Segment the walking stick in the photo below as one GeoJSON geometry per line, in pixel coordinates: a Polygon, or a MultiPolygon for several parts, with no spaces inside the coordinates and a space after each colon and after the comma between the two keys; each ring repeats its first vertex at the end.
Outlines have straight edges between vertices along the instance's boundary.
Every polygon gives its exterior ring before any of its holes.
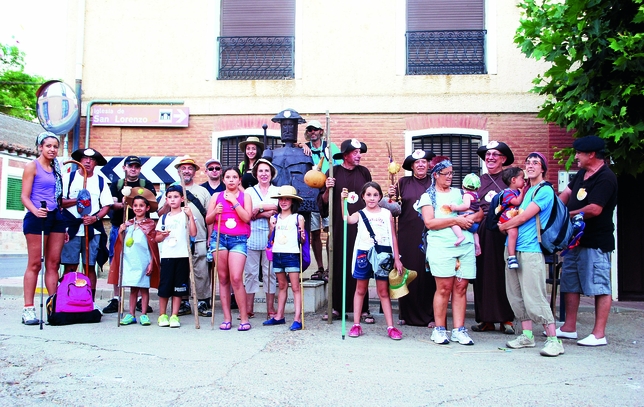
{"type": "Polygon", "coordinates": [[[211,327],[214,331],[215,319],[215,308],[216,288],[218,273],[218,254],[220,238],[221,220],[221,214],[219,214],[217,218],[217,238],[215,254],[213,262],[214,264],[213,278],[212,291],[212,301],[211,308],[212,311],[211,316],[211,327]]]}
{"type": "MultiPolygon", "coordinates": [[[[122,282],[123,280],[123,264],[124,260],[125,240],[127,233],[127,228],[123,232],[121,238],[121,251],[119,256],[120,260],[119,267],[119,283],[118,281],[119,293],[120,299],[118,309],[117,323],[117,327],[121,326],[120,322],[123,314],[124,302],[124,290],[122,282]]],[[[123,215],[123,225],[127,220],[127,214],[129,210],[129,205],[127,205],[125,197],[123,197],[124,210],[123,215]]]]}
{"type": "MultiPolygon", "coordinates": [[[[334,197],[334,187],[331,187],[329,191],[329,198],[328,202],[329,208],[329,231],[327,237],[327,245],[329,256],[328,266],[329,274],[327,288],[328,299],[327,314],[328,318],[327,323],[332,325],[333,315],[333,289],[334,261],[333,263],[334,255],[334,248],[333,239],[334,227],[333,223],[334,207],[333,201],[334,197]]],[[[327,140],[327,145],[331,146],[330,135],[330,119],[329,112],[327,109],[326,114],[326,127],[325,131],[327,140]]],[[[332,158],[330,146],[329,148],[329,162],[329,177],[333,179],[333,171],[334,163],[332,158]]]]}
{"type": "MultiPolygon", "coordinates": [[[[40,272],[41,276],[40,305],[40,330],[44,329],[43,328],[43,317],[44,319],[43,306],[44,276],[46,271],[44,267],[45,267],[44,260],[44,231],[46,218],[43,218],[41,222],[41,270],[40,272]]],[[[46,209],[46,201],[40,201],[41,209],[46,209]]]]}
{"type": "MultiPolygon", "coordinates": [[[[192,312],[195,318],[195,329],[200,329],[200,325],[198,311],[197,303],[198,301],[197,297],[193,263],[192,252],[190,245],[190,240],[188,230],[189,221],[190,221],[189,217],[186,213],[186,230],[188,238],[187,237],[186,241],[188,252],[188,256],[190,272],[190,281],[193,304],[192,305],[192,312]]],[[[180,179],[183,192],[184,203],[186,206],[190,203],[187,198],[187,193],[184,180],[182,174],[178,174],[180,179]]]]}
{"type": "MultiPolygon", "coordinates": [[[[299,274],[300,279],[301,307],[301,317],[302,329],[305,329],[304,320],[304,306],[303,273],[303,263],[302,256],[303,258],[302,249],[302,245],[300,244],[300,254],[299,258],[300,262],[300,276],[299,274]]],[[[298,235],[298,242],[300,238],[298,235]]]]}
{"type": "MultiPolygon", "coordinates": [[[[344,240],[343,249],[343,272],[342,276],[343,280],[342,285],[342,339],[345,340],[346,326],[346,273],[347,269],[346,265],[347,257],[347,236],[348,212],[347,199],[343,197],[343,242],[344,240]]],[[[347,191],[344,188],[343,191],[347,191]]]]}

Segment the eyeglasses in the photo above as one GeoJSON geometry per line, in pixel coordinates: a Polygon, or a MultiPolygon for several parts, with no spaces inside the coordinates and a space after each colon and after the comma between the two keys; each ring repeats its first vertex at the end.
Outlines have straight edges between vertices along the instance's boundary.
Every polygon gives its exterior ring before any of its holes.
{"type": "Polygon", "coordinates": [[[208,167],[207,169],[210,171],[217,171],[221,170],[221,167],[217,166],[212,166],[214,167],[208,167]]]}
{"type": "Polygon", "coordinates": [[[525,163],[526,166],[541,166],[541,161],[537,160],[527,160],[525,163]]]}
{"type": "Polygon", "coordinates": [[[489,157],[496,158],[504,155],[499,153],[493,152],[486,152],[485,157],[489,157]]]}
{"type": "Polygon", "coordinates": [[[318,129],[313,127],[310,127],[306,128],[306,131],[311,132],[318,130],[320,129],[318,129]]]}
{"type": "Polygon", "coordinates": [[[453,176],[453,171],[449,171],[451,172],[441,173],[443,172],[438,172],[439,175],[448,176],[446,177],[453,176]]]}

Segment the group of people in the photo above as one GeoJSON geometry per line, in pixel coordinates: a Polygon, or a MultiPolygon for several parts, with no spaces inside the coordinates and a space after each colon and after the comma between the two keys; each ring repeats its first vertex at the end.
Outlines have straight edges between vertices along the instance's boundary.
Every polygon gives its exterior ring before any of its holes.
{"type": "Polygon", "coordinates": [[[328,272],[323,266],[320,232],[332,221],[334,244],[352,255],[343,257],[341,251],[328,260],[333,265],[332,314],[322,318],[341,319],[338,309],[345,294],[346,310],[354,315],[349,337],[362,336],[361,323],[376,323],[364,299],[370,278],[375,278],[389,337],[398,341],[403,333],[394,326],[387,271],[402,275],[410,270],[419,271],[407,295],[399,299],[399,325],[428,326],[434,343],[474,344],[465,326],[466,294],[470,280],[474,285],[476,323],[470,330],[477,332],[493,331],[497,322],[505,334],[514,334],[514,317],[521,323],[521,335],[506,344],[510,348],[535,347],[531,321],[543,323],[547,340],[540,354],[552,357],[564,353],[560,338],[577,338],[576,318],[580,294],[596,296],[596,323],[591,335],[577,343],[589,346],[606,345],[605,329],[610,303],[610,253],[614,248],[612,215],[616,202],[616,179],[605,162],[604,140],[592,135],[574,142],[580,171],[560,197],[573,215],[583,212],[587,227],[579,245],[565,257],[560,286],[567,304],[567,323],[557,329],[546,298],[544,260],[537,236],[536,217],[545,225],[553,202],[553,189],[540,188],[547,170],[547,158],[537,151],[527,155],[524,171],[512,166],[514,155],[506,143],[493,141],[476,151],[487,167],[481,177],[467,176],[462,187],[452,187],[453,166],[449,158],[418,149],[404,160],[403,169],[412,172],[387,189],[389,198],[400,203],[399,225],[404,225],[404,233],[397,233],[392,213],[378,205],[383,197],[382,187],[371,180],[371,172],[359,163],[368,146],[355,139],[343,141],[340,148],[323,140],[323,131],[318,121],[310,121],[305,133],[308,143],[295,145],[315,163],[323,158],[325,173],[333,164],[333,176],[328,176],[318,195],[316,212],[309,213],[310,221],[297,213],[303,199],[292,185],[274,186],[278,171],[273,162],[261,157],[264,145],[254,136],[239,145],[246,157],[242,165],[223,169],[220,161],[212,158],[204,165],[209,179],[200,186],[193,182],[200,165],[186,155],[176,166],[183,182],[169,186],[157,204],[155,186],[140,177],[141,159],[131,155],[124,160],[125,179],[108,185],[93,169],[106,160],[94,149],[76,150],[71,156],[82,165],[77,175],[63,176],[57,161],[59,138],[48,131],[37,136],[38,158],[26,166],[21,199],[28,211],[23,224],[30,255],[24,281],[23,324],[38,324],[33,298],[39,274],[41,242],[45,255],[45,276],[48,292],[55,293],[60,263],[67,272],[77,269],[80,255],[95,289],[94,263],[104,261],[107,238],[101,219],[111,210],[112,227],[109,238],[110,282],[115,285],[115,297],[104,311],[113,313],[119,307],[118,270],[123,269],[123,285],[131,286],[129,313],[123,317],[122,324],[137,323],[135,311],[140,311],[139,323],[149,325],[149,287],[159,289],[159,326],[177,327],[190,290],[188,260],[192,261],[199,315],[212,316],[212,266],[215,262],[224,317],[219,329],[228,330],[232,327],[231,293],[239,306],[239,331],[249,330],[261,273],[268,317],[264,325],[286,324],[284,312],[289,282],[292,286],[296,311],[290,330],[302,329],[299,249],[308,230],[318,268],[312,278],[328,280],[328,272]],[[503,192],[504,208],[496,231],[482,224],[494,195],[503,192]],[[370,260],[371,250],[386,248],[392,260],[386,271],[370,260]],[[452,335],[447,332],[447,312],[450,301],[452,306],[452,335]],[[156,226],[149,216],[155,209],[159,216],[156,226]],[[346,292],[342,290],[343,270],[347,272],[346,292]],[[332,204],[332,219],[325,218],[332,204]],[[337,191],[330,202],[330,189],[337,191]],[[123,217],[125,206],[132,209],[123,217]],[[340,226],[347,221],[347,232],[340,226]]]}

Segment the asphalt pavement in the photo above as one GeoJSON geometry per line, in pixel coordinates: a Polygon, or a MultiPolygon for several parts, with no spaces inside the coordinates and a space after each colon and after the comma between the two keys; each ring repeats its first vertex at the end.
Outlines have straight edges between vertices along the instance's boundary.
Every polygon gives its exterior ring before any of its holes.
{"type": "MultiPolygon", "coordinates": [[[[644,356],[643,341],[644,313],[636,310],[617,310],[611,313],[607,330],[608,346],[593,348],[578,347],[574,340],[564,340],[565,354],[554,359],[538,355],[543,342],[540,326],[534,330],[538,346],[532,349],[508,350],[504,343],[513,337],[498,333],[470,333],[476,345],[436,345],[430,341],[430,330],[424,327],[401,326],[404,337],[400,342],[387,338],[383,315],[376,315],[376,325],[363,325],[363,337],[342,339],[342,325],[339,321],[329,324],[320,320],[320,313],[305,314],[305,330],[296,332],[287,331],[293,315],[286,315],[287,325],[264,327],[260,324],[266,315],[258,313],[251,321],[253,329],[247,332],[227,331],[212,329],[208,318],[201,318],[201,329],[196,330],[192,315],[181,317],[181,329],[134,325],[117,327],[116,314],[105,315],[101,323],[58,327],[23,326],[20,322],[22,302],[18,296],[1,296],[0,301],[0,405],[5,406],[166,406],[338,406],[342,405],[453,406],[543,405],[550,406],[644,406],[644,356]]],[[[579,334],[585,337],[592,329],[593,313],[585,311],[580,313],[579,334]]],[[[468,310],[467,325],[474,324],[473,314],[468,310]]],[[[215,317],[217,325],[223,318],[218,308],[215,317]]],[[[156,311],[150,318],[156,322],[156,311]]]]}

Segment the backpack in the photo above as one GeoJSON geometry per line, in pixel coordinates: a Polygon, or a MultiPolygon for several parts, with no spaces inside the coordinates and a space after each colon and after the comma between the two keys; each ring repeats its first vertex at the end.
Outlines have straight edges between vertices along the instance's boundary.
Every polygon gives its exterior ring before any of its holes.
{"type": "Polygon", "coordinates": [[[95,309],[92,297],[92,292],[91,283],[88,277],[81,273],[75,272],[71,272],[64,275],[57,289],[56,293],[47,299],[47,307],[48,321],[50,325],[66,325],[80,323],[95,323],[100,322],[102,314],[99,310],[95,309]]]}
{"type": "Polygon", "coordinates": [[[507,208],[507,205],[502,204],[503,190],[494,196],[490,202],[489,208],[487,214],[485,221],[486,228],[489,230],[498,230],[498,223],[502,214],[507,208]],[[499,211],[495,210],[501,205],[501,209],[499,211]]]}
{"type": "MultiPolygon", "coordinates": [[[[118,179],[116,189],[118,190],[116,191],[121,191],[123,188],[125,184],[125,179],[118,179]]],[[[143,178],[139,178],[139,184],[141,188],[145,188],[146,186],[146,180],[143,178]]]]}
{"type": "Polygon", "coordinates": [[[573,225],[570,219],[569,213],[565,205],[556,194],[550,182],[542,181],[532,194],[533,201],[537,192],[544,186],[549,186],[553,194],[553,205],[551,211],[550,216],[546,225],[542,225],[538,213],[536,218],[537,226],[537,235],[543,254],[550,255],[568,247],[570,241],[573,233],[573,225]]]}

